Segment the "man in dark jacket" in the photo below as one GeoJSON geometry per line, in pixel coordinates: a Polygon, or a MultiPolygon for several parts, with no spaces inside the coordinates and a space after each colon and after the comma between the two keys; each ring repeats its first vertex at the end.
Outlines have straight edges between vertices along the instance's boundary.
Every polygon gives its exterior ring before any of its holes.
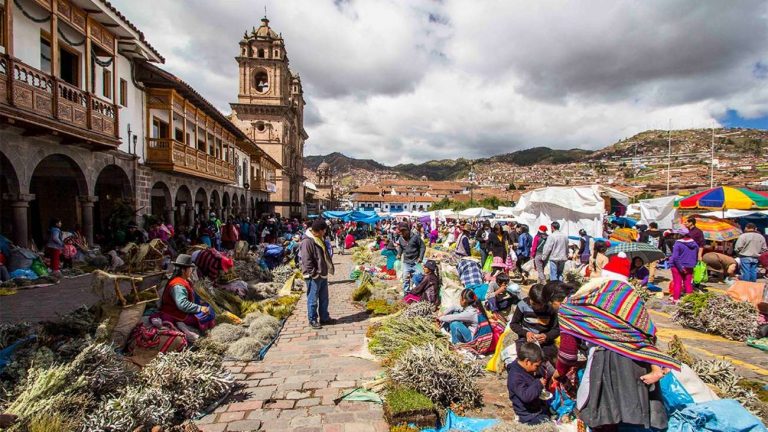
{"type": "Polygon", "coordinates": [[[423,261],[426,250],[426,245],[417,232],[411,230],[408,224],[401,224],[399,228],[400,234],[396,244],[398,253],[398,258],[402,263],[403,288],[405,293],[409,293],[412,278],[416,271],[416,265],[423,261]]]}
{"type": "Polygon", "coordinates": [[[309,325],[315,329],[320,329],[322,324],[333,324],[334,320],[330,316],[328,310],[329,297],[328,292],[328,276],[334,274],[334,268],[330,254],[327,249],[324,239],[325,234],[328,227],[324,219],[319,218],[314,220],[310,228],[301,242],[299,256],[300,256],[301,270],[307,283],[308,289],[307,299],[308,305],[308,315],[309,325]],[[318,320],[318,308],[319,310],[319,323],[318,320]]]}

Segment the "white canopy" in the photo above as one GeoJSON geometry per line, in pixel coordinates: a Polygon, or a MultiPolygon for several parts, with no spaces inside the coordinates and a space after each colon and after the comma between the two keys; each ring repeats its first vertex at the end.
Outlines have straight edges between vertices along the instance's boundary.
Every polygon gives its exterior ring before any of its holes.
{"type": "Polygon", "coordinates": [[[630,217],[634,215],[640,215],[641,213],[641,205],[638,203],[634,203],[627,206],[626,216],[630,217]]]}
{"type": "Polygon", "coordinates": [[[668,196],[659,198],[640,200],[640,223],[647,225],[651,222],[656,222],[661,230],[674,228],[674,224],[677,212],[674,203],[678,196],[668,196]]]}
{"type": "Polygon", "coordinates": [[[392,216],[396,218],[405,217],[411,217],[412,215],[412,213],[405,211],[401,212],[400,212],[392,214],[392,216]]]}
{"type": "Polygon", "coordinates": [[[436,219],[457,218],[458,214],[454,211],[449,209],[445,209],[441,210],[436,210],[430,211],[427,213],[431,218],[436,219]]]}
{"type": "Polygon", "coordinates": [[[460,212],[459,215],[463,217],[473,218],[492,217],[494,213],[489,210],[484,208],[470,208],[460,212]]]}
{"type": "Polygon", "coordinates": [[[500,217],[508,216],[512,216],[514,213],[514,208],[512,207],[506,207],[500,206],[494,211],[492,212],[497,216],[502,216],[500,217]]]}
{"type": "Polygon", "coordinates": [[[736,218],[748,216],[757,214],[768,215],[768,210],[727,210],[723,211],[721,210],[702,213],[703,216],[707,216],[721,218],[736,218]]]}
{"type": "MultiPolygon", "coordinates": [[[[559,221],[562,231],[569,235],[577,235],[580,229],[585,229],[590,236],[597,237],[602,236],[603,220],[605,209],[605,202],[603,196],[605,189],[598,185],[590,186],[564,187],[547,187],[524,193],[513,210],[513,215],[517,222],[528,225],[533,232],[542,224],[548,226],[554,221],[559,221]]],[[[611,189],[609,193],[604,193],[615,198],[621,193],[611,189]]]]}

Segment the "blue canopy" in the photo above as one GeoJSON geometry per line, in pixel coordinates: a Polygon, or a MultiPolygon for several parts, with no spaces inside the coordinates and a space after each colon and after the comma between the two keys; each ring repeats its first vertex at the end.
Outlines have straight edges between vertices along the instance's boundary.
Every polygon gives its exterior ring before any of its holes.
{"type": "Polygon", "coordinates": [[[624,216],[613,216],[610,218],[610,222],[615,223],[623,227],[634,228],[636,224],[637,226],[638,221],[634,220],[634,219],[624,216]]]}

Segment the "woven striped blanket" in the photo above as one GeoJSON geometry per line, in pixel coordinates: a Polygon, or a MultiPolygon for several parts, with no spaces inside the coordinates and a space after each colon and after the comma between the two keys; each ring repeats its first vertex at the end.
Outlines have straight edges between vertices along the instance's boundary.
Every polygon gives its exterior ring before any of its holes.
{"type": "Polygon", "coordinates": [[[680,363],[676,360],[660,351],[656,346],[656,329],[641,298],[637,295],[631,285],[620,281],[609,281],[585,293],[577,293],[562,304],[559,313],[559,323],[562,332],[593,343],[632,359],[676,370],[680,370],[680,363]]]}

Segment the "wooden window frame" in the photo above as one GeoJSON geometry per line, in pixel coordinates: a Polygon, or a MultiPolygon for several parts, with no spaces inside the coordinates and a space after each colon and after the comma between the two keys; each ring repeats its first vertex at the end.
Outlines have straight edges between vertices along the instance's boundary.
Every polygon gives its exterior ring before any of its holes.
{"type": "Polygon", "coordinates": [[[128,84],[126,80],[122,78],[120,78],[119,83],[119,102],[121,106],[126,107],[128,106],[128,84]]]}
{"type": "MultiPolygon", "coordinates": [[[[160,118],[156,116],[152,116],[152,122],[151,120],[152,130],[152,138],[157,139],[168,139],[168,136],[163,136],[163,129],[162,125],[165,125],[166,132],[168,131],[170,126],[169,123],[164,121],[160,118]],[[154,131],[156,121],[158,124],[157,128],[158,130],[158,136],[154,136],[154,131]]],[[[168,135],[167,133],[164,135],[168,135]]]]}
{"type": "Polygon", "coordinates": [[[101,95],[108,100],[113,100],[112,93],[114,83],[113,82],[113,74],[111,70],[107,68],[102,68],[102,90],[101,95]]]}

